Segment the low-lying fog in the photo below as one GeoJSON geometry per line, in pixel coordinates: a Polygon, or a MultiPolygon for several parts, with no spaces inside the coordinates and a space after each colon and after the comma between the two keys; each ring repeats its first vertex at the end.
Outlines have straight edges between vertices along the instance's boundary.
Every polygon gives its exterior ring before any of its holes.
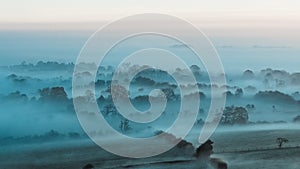
{"type": "MultiPolygon", "coordinates": [[[[24,63],[17,65],[1,67],[0,80],[0,106],[0,140],[19,138],[41,139],[50,137],[59,136],[68,138],[85,136],[78,121],[73,105],[73,99],[83,99],[83,103],[89,104],[89,94],[84,91],[85,86],[73,86],[77,89],[82,90],[82,96],[72,96],[72,78],[74,63],[39,62],[34,64],[24,63]]],[[[198,92],[201,99],[197,118],[193,131],[199,132],[207,116],[211,99],[211,89],[216,89],[227,97],[226,104],[219,127],[217,131],[240,130],[283,129],[299,128],[300,116],[300,73],[269,69],[269,68],[259,71],[246,70],[235,74],[226,74],[227,84],[210,84],[207,73],[198,66],[189,66],[197,80],[199,91],[189,91],[189,84],[184,84],[180,87],[187,89],[186,97],[194,98],[193,93],[198,92]]],[[[110,94],[110,88],[114,67],[108,66],[101,66],[98,71],[95,82],[83,82],[89,85],[95,84],[97,103],[103,115],[113,128],[128,135],[136,137],[146,137],[152,135],[157,131],[167,129],[177,117],[179,111],[181,98],[179,88],[172,76],[163,71],[148,69],[136,75],[130,86],[130,98],[134,106],[142,112],[150,108],[148,96],[153,89],[162,89],[168,100],[166,108],[161,117],[150,123],[143,124],[127,121],[117,111],[110,94]]],[[[75,73],[76,78],[83,79],[93,75],[88,71],[75,73]]],[[[175,73],[185,79],[185,70],[177,69],[175,73]]],[[[81,66],[96,66],[94,65],[84,64],[81,66]]],[[[96,133],[105,131],[94,131],[96,133]]]]}

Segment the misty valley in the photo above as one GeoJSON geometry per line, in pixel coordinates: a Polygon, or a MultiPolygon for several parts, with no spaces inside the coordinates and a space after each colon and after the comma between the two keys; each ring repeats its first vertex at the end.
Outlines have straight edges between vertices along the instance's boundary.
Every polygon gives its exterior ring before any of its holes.
{"type": "Polygon", "coordinates": [[[81,71],[74,72],[75,65],[71,63],[61,63],[49,61],[40,61],[36,63],[29,63],[23,62],[17,65],[2,66],[0,76],[0,106],[0,168],[81,168],[89,164],[97,168],[200,168],[218,168],[218,160],[227,163],[228,167],[233,169],[248,168],[282,168],[297,169],[300,165],[297,157],[300,153],[300,138],[298,137],[300,129],[300,72],[291,72],[266,68],[262,70],[246,70],[236,73],[224,74],[214,73],[212,77],[201,66],[193,65],[188,66],[196,79],[197,84],[189,83],[187,70],[178,68],[170,74],[167,72],[142,65],[135,65],[127,64],[118,74],[123,78],[118,81],[112,81],[116,68],[112,65],[102,65],[98,68],[94,63],[81,63],[76,65],[81,71]],[[97,113],[101,113],[111,127],[126,136],[138,138],[145,138],[157,135],[170,127],[178,117],[182,99],[190,100],[189,107],[193,107],[193,99],[200,97],[199,108],[197,114],[192,129],[185,138],[179,138],[175,133],[165,133],[162,144],[168,144],[175,141],[179,142],[174,148],[158,156],[142,159],[129,159],[120,157],[103,150],[90,140],[88,135],[105,137],[108,143],[113,141],[111,133],[104,129],[96,130],[85,133],[80,124],[75,111],[74,102],[80,103],[80,107],[92,107],[92,103],[97,103],[100,112],[93,111],[78,110],[92,120],[97,113]],[[114,103],[114,98],[111,94],[112,90],[121,101],[129,97],[132,104],[137,110],[151,114],[151,103],[160,102],[165,97],[167,101],[161,116],[147,123],[140,123],[132,121],[121,115],[118,108],[114,103]],[[213,123],[215,119],[220,123],[210,139],[213,141],[212,164],[198,163],[193,162],[195,150],[199,145],[198,138],[205,123],[213,123]],[[226,98],[225,108],[211,107],[212,99],[212,90],[216,91],[221,98],[226,98]],[[226,77],[226,84],[211,84],[211,78],[218,79],[222,77],[226,77]],[[128,78],[128,72],[134,72],[144,66],[144,70],[135,75],[133,79],[128,78]],[[219,116],[211,121],[208,117],[210,110],[219,116]],[[186,84],[177,84],[173,74],[183,80],[186,84]],[[83,83],[72,85],[72,77],[83,83]],[[130,83],[129,90],[122,86],[123,82],[130,83]],[[153,92],[153,89],[160,89],[164,94],[153,92]],[[78,90],[77,95],[72,94],[72,88],[78,90]],[[98,70],[96,74],[91,73],[94,68],[98,70]]]}

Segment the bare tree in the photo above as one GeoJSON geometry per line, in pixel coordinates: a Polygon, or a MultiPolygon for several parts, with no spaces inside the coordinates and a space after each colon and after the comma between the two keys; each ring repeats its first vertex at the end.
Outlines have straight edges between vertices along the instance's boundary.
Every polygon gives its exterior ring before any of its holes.
{"type": "Polygon", "coordinates": [[[280,148],[282,148],[283,143],[285,143],[289,141],[287,138],[279,137],[278,137],[276,141],[277,141],[279,149],[280,148]]]}
{"type": "Polygon", "coordinates": [[[105,116],[112,115],[116,112],[116,111],[115,107],[111,104],[108,104],[104,106],[104,114],[105,116]]]}
{"type": "Polygon", "coordinates": [[[119,128],[120,128],[123,133],[124,133],[131,129],[131,128],[129,124],[129,120],[128,119],[124,119],[122,120],[121,120],[119,128]]]}

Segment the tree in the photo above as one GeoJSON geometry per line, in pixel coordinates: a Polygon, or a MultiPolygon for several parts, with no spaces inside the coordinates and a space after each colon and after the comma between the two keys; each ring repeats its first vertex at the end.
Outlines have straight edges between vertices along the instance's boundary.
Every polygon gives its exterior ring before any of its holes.
{"type": "Polygon", "coordinates": [[[95,102],[95,94],[90,90],[86,90],[85,93],[85,97],[87,102],[91,102],[91,103],[95,102]]]}
{"type": "Polygon", "coordinates": [[[300,122],[300,115],[296,116],[293,120],[293,122],[300,122]]]}
{"type": "Polygon", "coordinates": [[[111,104],[108,104],[104,106],[104,114],[105,116],[112,115],[116,112],[116,111],[115,107],[111,104]]]}
{"type": "Polygon", "coordinates": [[[270,102],[274,103],[275,102],[279,102],[287,104],[293,104],[297,103],[293,97],[287,94],[279,92],[280,91],[260,91],[255,95],[255,99],[259,100],[263,100],[265,102],[270,102]]]}
{"type": "Polygon", "coordinates": [[[246,124],[248,121],[248,111],[243,107],[238,107],[232,106],[230,107],[226,107],[223,113],[221,121],[222,124],[228,124],[232,125],[237,124],[246,124]]]}
{"type": "Polygon", "coordinates": [[[27,102],[29,100],[27,95],[25,94],[23,94],[19,91],[15,91],[17,92],[13,92],[6,96],[5,99],[10,100],[16,101],[27,102]]]}
{"type": "Polygon", "coordinates": [[[170,99],[171,100],[176,100],[176,96],[173,89],[169,88],[166,88],[161,90],[163,91],[165,95],[168,100],[170,99]]]}
{"type": "Polygon", "coordinates": [[[276,141],[277,141],[279,149],[280,148],[282,148],[283,143],[286,143],[290,140],[286,139],[288,138],[278,137],[276,141]]]}
{"type": "Polygon", "coordinates": [[[243,90],[240,88],[238,88],[235,92],[235,96],[238,97],[242,97],[243,95],[243,90]]]}
{"type": "Polygon", "coordinates": [[[203,119],[199,118],[201,119],[196,120],[195,124],[197,127],[202,126],[205,122],[204,123],[203,119]]]}
{"type": "Polygon", "coordinates": [[[54,138],[63,137],[64,135],[55,130],[51,129],[53,130],[49,130],[51,131],[45,133],[44,136],[48,138],[54,138]]]}
{"type": "Polygon", "coordinates": [[[130,130],[131,128],[129,124],[129,120],[127,119],[123,119],[122,121],[121,119],[120,127],[119,125],[120,130],[124,133],[130,130]]]}
{"type": "Polygon", "coordinates": [[[68,100],[67,95],[64,89],[64,87],[51,87],[53,88],[48,88],[40,89],[39,92],[40,96],[40,100],[47,101],[64,101],[68,100]]]}
{"type": "Polygon", "coordinates": [[[255,111],[255,109],[256,109],[254,104],[247,104],[246,107],[247,111],[251,113],[255,111]]]}
{"type": "Polygon", "coordinates": [[[69,132],[68,135],[69,138],[80,138],[80,134],[76,132],[69,132]]]}
{"type": "Polygon", "coordinates": [[[223,93],[223,96],[228,98],[232,98],[233,96],[232,92],[231,91],[227,91],[223,93]]]}
{"type": "Polygon", "coordinates": [[[249,85],[243,89],[245,90],[245,91],[250,93],[254,93],[257,92],[257,88],[253,86],[249,85]]]}
{"type": "Polygon", "coordinates": [[[247,79],[251,79],[255,77],[255,75],[253,71],[251,70],[247,70],[243,72],[243,77],[247,79]]]}

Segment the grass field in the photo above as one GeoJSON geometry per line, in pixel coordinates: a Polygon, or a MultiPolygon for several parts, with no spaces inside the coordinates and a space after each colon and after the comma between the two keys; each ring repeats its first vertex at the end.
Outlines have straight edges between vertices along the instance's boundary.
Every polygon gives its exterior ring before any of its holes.
{"type": "MultiPolygon", "coordinates": [[[[193,161],[188,161],[192,159],[187,156],[181,156],[180,152],[171,153],[167,155],[143,159],[132,159],[122,158],[111,154],[103,150],[90,141],[86,140],[75,140],[77,141],[51,142],[40,144],[24,144],[0,146],[0,169],[79,169],[87,163],[91,163],[97,168],[124,168],[147,169],[166,169],[168,168],[177,169],[199,168],[203,164],[193,161]]],[[[242,130],[218,131],[211,137],[214,142],[214,152],[213,157],[220,158],[228,163],[230,169],[299,169],[300,163],[300,147],[299,149],[300,139],[299,135],[300,130],[296,129],[284,129],[276,130],[272,129],[262,130],[242,130]],[[276,137],[285,137],[289,139],[289,142],[283,145],[281,149],[277,148],[276,137]]],[[[196,139],[190,139],[190,141],[196,144],[196,139]]]]}

